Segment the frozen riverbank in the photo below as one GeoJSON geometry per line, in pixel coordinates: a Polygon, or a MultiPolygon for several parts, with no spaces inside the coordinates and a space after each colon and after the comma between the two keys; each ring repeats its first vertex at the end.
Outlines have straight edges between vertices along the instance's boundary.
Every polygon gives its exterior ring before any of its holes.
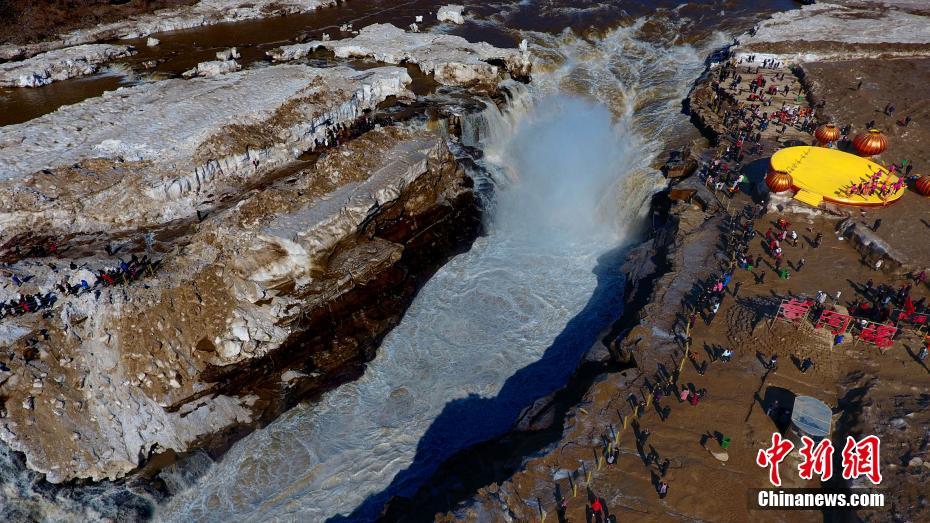
{"type": "Polygon", "coordinates": [[[415,64],[424,72],[433,76],[440,83],[448,85],[475,85],[494,86],[504,78],[505,74],[515,78],[527,78],[531,69],[531,60],[526,50],[500,49],[485,43],[471,43],[459,36],[441,34],[407,32],[389,24],[375,24],[363,28],[357,36],[345,40],[319,41],[285,46],[269,54],[277,61],[286,61],[302,58],[319,48],[329,49],[339,58],[370,58],[380,62],[395,64],[410,63],[415,64]],[[502,63],[503,67],[494,64],[502,63]]]}
{"type": "Polygon", "coordinates": [[[144,37],[156,33],[209,25],[306,12],[336,4],[335,0],[202,0],[193,5],[162,10],[116,22],[105,24],[90,28],[78,29],[62,35],[58,39],[32,44],[20,45],[10,44],[0,45],[0,60],[21,60],[45,52],[72,46],[115,39],[127,39],[144,37]]]}
{"type": "Polygon", "coordinates": [[[878,3],[852,0],[833,3],[819,3],[773,15],[759,24],[752,33],[740,37],[740,52],[777,55],[789,62],[808,62],[820,60],[838,60],[868,57],[901,57],[930,54],[930,29],[927,6],[918,2],[892,0],[878,3]]]}
{"type": "Polygon", "coordinates": [[[282,65],[233,73],[210,79],[169,80],[126,88],[63,109],[27,123],[0,128],[0,186],[8,196],[0,206],[0,223],[5,223],[0,239],[2,244],[21,233],[60,234],[151,226],[191,216],[199,209],[208,209],[218,194],[233,193],[265,174],[326,143],[338,132],[352,125],[387,98],[408,95],[409,74],[403,69],[389,67],[358,71],[345,67],[316,69],[300,65],[282,65]]]}

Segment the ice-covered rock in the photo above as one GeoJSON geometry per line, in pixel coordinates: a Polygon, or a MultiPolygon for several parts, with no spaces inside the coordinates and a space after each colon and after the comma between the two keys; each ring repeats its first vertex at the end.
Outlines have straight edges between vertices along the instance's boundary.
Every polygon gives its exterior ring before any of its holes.
{"type": "Polygon", "coordinates": [[[156,38],[152,37],[148,37],[146,41],[146,45],[149,47],[154,47],[160,45],[160,40],[156,38]]]}
{"type": "Polygon", "coordinates": [[[895,0],[885,1],[883,6],[876,6],[875,2],[848,0],[837,0],[833,3],[818,3],[775,14],[757,25],[752,33],[739,38],[738,54],[772,55],[791,62],[805,62],[829,59],[853,59],[862,57],[923,55],[930,52],[930,24],[925,12],[911,2],[895,0]]]}
{"type": "MultiPolygon", "coordinates": [[[[439,133],[421,127],[373,129],[294,174],[293,180],[280,179],[259,191],[244,190],[235,206],[218,206],[210,217],[186,233],[180,249],[166,249],[158,273],[130,286],[98,288],[103,294],[64,295],[48,316],[6,319],[25,325],[11,336],[32,338],[41,354],[53,345],[56,357],[29,361],[17,356],[3,361],[10,369],[2,390],[8,412],[0,420],[0,439],[26,456],[27,465],[55,482],[78,478],[116,478],[135,470],[152,450],[188,451],[219,434],[247,429],[258,418],[280,412],[290,393],[306,392],[320,376],[333,380],[344,366],[359,361],[403,314],[402,302],[412,299],[411,267],[422,267],[430,255],[442,260],[450,253],[437,246],[453,242],[445,234],[459,235],[467,224],[454,219],[472,201],[470,186],[439,133]],[[47,342],[37,331],[45,327],[55,334],[47,342]],[[34,375],[37,368],[56,378],[42,380],[34,375]]],[[[25,263],[37,280],[62,278],[52,268],[25,263]]],[[[325,82],[308,67],[293,66],[293,76],[315,83],[325,82]]],[[[304,92],[306,96],[323,98],[330,107],[340,105],[333,91],[304,92]]],[[[273,74],[252,78],[267,89],[273,74]]],[[[476,213],[469,217],[476,235],[479,221],[476,213]]],[[[344,91],[353,92],[354,85],[342,79],[344,91]]],[[[333,112],[316,118],[339,118],[333,112]]],[[[231,89],[233,99],[244,94],[231,89]]],[[[354,114],[345,106],[345,119],[354,114]]]]}
{"type": "Polygon", "coordinates": [[[390,96],[407,96],[410,77],[403,68],[385,67],[359,71],[346,67],[320,68],[288,64],[229,73],[213,78],[173,79],[118,89],[22,124],[0,127],[0,190],[5,196],[0,202],[0,243],[25,230],[33,234],[49,228],[90,231],[150,225],[194,215],[196,206],[207,195],[230,191],[328,141],[335,132],[356,122],[390,96]]]}
{"type": "Polygon", "coordinates": [[[504,72],[516,77],[525,77],[531,70],[530,53],[516,49],[501,49],[486,43],[471,43],[461,37],[453,35],[426,33],[409,33],[389,24],[375,24],[366,27],[354,38],[331,41],[319,41],[285,46],[268,53],[277,61],[295,60],[306,56],[319,47],[329,49],[339,58],[364,57],[391,64],[410,63],[416,64],[425,72],[433,75],[438,82],[449,85],[487,84],[494,85],[500,81],[504,72]],[[500,69],[495,63],[503,63],[505,71],[500,69]]]}
{"type": "MultiPolygon", "coordinates": [[[[241,70],[241,65],[233,59],[222,59],[221,60],[202,62],[192,69],[184,72],[182,76],[189,78],[195,77],[212,78],[224,74],[234,72],[241,70]]],[[[222,53],[217,53],[218,57],[222,53]]]]}
{"type": "Polygon", "coordinates": [[[446,5],[440,7],[437,12],[437,19],[440,21],[446,21],[458,24],[462,24],[466,21],[463,14],[464,6],[460,5],[446,5]]]}
{"type": "Polygon", "coordinates": [[[337,0],[202,0],[193,5],[160,10],[153,13],[130,18],[89,28],[75,30],[60,36],[54,40],[22,46],[10,44],[0,45],[0,60],[17,60],[51,50],[72,46],[115,39],[127,39],[140,38],[157,33],[211,25],[313,11],[319,8],[334,5],[337,0]]]}
{"type": "Polygon", "coordinates": [[[240,53],[236,47],[231,48],[217,52],[216,55],[217,59],[223,61],[228,61],[237,59],[241,57],[240,53]]]}
{"type": "Polygon", "coordinates": [[[100,64],[116,59],[132,55],[136,51],[130,46],[102,44],[88,44],[46,52],[18,62],[0,63],[0,87],[40,87],[53,82],[96,73],[100,64]]]}

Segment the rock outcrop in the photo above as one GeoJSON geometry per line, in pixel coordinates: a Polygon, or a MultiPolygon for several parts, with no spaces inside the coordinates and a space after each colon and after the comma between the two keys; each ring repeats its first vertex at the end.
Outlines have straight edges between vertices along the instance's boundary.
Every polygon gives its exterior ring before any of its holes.
{"type": "Polygon", "coordinates": [[[149,14],[98,26],[87,29],[78,29],[62,35],[55,40],[21,46],[9,44],[0,46],[0,60],[19,60],[52,50],[83,44],[116,39],[142,38],[155,33],[185,29],[222,23],[240,21],[313,11],[319,8],[334,5],[337,0],[202,0],[194,5],[162,10],[149,14]]]}
{"type": "Polygon", "coordinates": [[[363,28],[357,36],[349,39],[311,42],[286,46],[269,53],[275,61],[288,61],[302,58],[319,48],[329,49],[339,58],[363,57],[391,64],[413,63],[427,74],[433,75],[437,82],[448,85],[481,85],[494,86],[503,79],[505,73],[515,78],[526,78],[531,70],[530,56],[525,50],[497,48],[486,43],[471,43],[459,36],[428,33],[410,33],[389,24],[375,24],[363,28]]]}
{"type": "Polygon", "coordinates": [[[389,97],[409,95],[405,87],[411,80],[405,69],[390,67],[358,71],[345,67],[317,69],[299,65],[285,65],[231,73],[210,79],[168,80],[119,89],[23,124],[0,128],[0,188],[5,196],[0,206],[0,249],[18,235],[111,232],[155,226],[174,220],[183,220],[212,205],[304,153],[327,143],[335,133],[358,123],[367,113],[389,97]]]}
{"type": "MultiPolygon", "coordinates": [[[[449,255],[468,246],[481,228],[471,182],[452,156],[441,136],[418,126],[375,129],[323,155],[315,165],[300,168],[256,191],[247,191],[234,206],[218,207],[199,223],[170,239],[162,235],[151,253],[161,257],[160,266],[131,284],[96,285],[96,292],[63,293],[47,315],[27,314],[4,319],[0,353],[4,362],[0,393],[4,408],[0,421],[0,439],[25,455],[30,468],[45,473],[50,481],[115,478],[134,470],[152,454],[167,450],[183,452],[197,446],[223,444],[227,437],[274,417],[295,401],[350,375],[371,357],[378,341],[400,318],[417,288],[449,255]]],[[[8,266],[15,273],[33,276],[19,291],[25,293],[64,276],[61,272],[27,260],[8,266]]],[[[83,265],[98,267],[108,263],[102,253],[89,254],[79,245],[69,245],[65,255],[46,259],[60,265],[69,258],[83,265]]],[[[119,256],[129,257],[131,246],[119,256]]]]}
{"type": "Polygon", "coordinates": [[[100,64],[131,55],[136,52],[132,46],[103,44],[87,44],[46,52],[19,62],[0,63],[0,87],[40,87],[57,81],[96,73],[100,64]]]}

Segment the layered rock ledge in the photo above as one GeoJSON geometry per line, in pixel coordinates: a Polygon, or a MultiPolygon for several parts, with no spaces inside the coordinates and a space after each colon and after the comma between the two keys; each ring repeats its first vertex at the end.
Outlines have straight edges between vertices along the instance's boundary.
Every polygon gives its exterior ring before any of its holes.
{"type": "Polygon", "coordinates": [[[0,87],[40,87],[56,81],[92,74],[98,71],[100,64],[131,55],[136,51],[130,46],[102,44],[86,44],[42,53],[20,62],[0,63],[0,87]]]}
{"type": "Polygon", "coordinates": [[[144,228],[191,217],[199,210],[208,210],[226,195],[233,195],[274,169],[330,141],[336,133],[358,123],[363,116],[389,97],[408,96],[405,86],[412,80],[404,69],[389,67],[358,71],[345,67],[318,69],[300,65],[285,65],[232,73],[211,79],[169,80],[119,89],[26,123],[0,128],[0,189],[7,196],[0,205],[0,251],[20,234],[72,234],[144,228]]]}
{"type": "Polygon", "coordinates": [[[410,33],[389,24],[375,24],[363,28],[357,36],[348,39],[329,41],[314,41],[302,44],[288,45],[269,53],[275,61],[289,61],[306,57],[316,49],[323,48],[330,50],[339,58],[370,58],[380,62],[395,64],[409,63],[417,65],[423,72],[433,75],[437,82],[448,85],[496,85],[506,73],[515,78],[527,78],[531,69],[531,60],[525,49],[502,49],[483,42],[471,43],[459,36],[428,33],[410,33]]]}
{"type": "MultiPolygon", "coordinates": [[[[51,482],[80,478],[116,478],[136,469],[155,453],[221,444],[230,435],[274,417],[295,401],[349,375],[371,357],[378,341],[399,319],[417,288],[449,255],[468,246],[481,228],[470,180],[454,160],[441,136],[422,127],[377,128],[322,156],[318,162],[290,173],[228,208],[218,210],[194,226],[176,252],[160,255],[160,263],[131,284],[98,285],[95,292],[62,293],[47,314],[25,314],[3,320],[0,439],[25,455],[29,468],[45,473],[51,482]]],[[[32,278],[16,290],[24,294],[41,291],[64,273],[47,267],[68,261],[69,254],[13,264],[7,269],[32,278]]],[[[76,260],[84,266],[107,266],[106,255],[84,255],[76,260]]]]}

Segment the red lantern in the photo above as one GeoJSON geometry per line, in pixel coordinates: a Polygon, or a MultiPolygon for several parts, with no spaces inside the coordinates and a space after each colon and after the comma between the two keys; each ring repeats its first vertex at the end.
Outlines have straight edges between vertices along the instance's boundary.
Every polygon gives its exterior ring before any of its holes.
{"type": "Polygon", "coordinates": [[[915,184],[915,189],[917,193],[923,196],[930,196],[930,175],[924,175],[919,178],[915,184]]]}
{"type": "Polygon", "coordinates": [[[887,140],[881,131],[876,129],[870,129],[868,132],[862,133],[854,138],[853,145],[860,156],[869,157],[880,154],[887,149],[887,140]]]}
{"type": "Polygon", "coordinates": [[[833,124],[825,124],[818,127],[815,131],[814,135],[820,145],[826,146],[827,145],[838,140],[840,136],[840,130],[833,124]]]}
{"type": "Polygon", "coordinates": [[[765,179],[765,182],[767,186],[772,193],[778,193],[786,191],[792,188],[793,180],[790,174],[784,171],[780,171],[771,169],[765,179]]]}

